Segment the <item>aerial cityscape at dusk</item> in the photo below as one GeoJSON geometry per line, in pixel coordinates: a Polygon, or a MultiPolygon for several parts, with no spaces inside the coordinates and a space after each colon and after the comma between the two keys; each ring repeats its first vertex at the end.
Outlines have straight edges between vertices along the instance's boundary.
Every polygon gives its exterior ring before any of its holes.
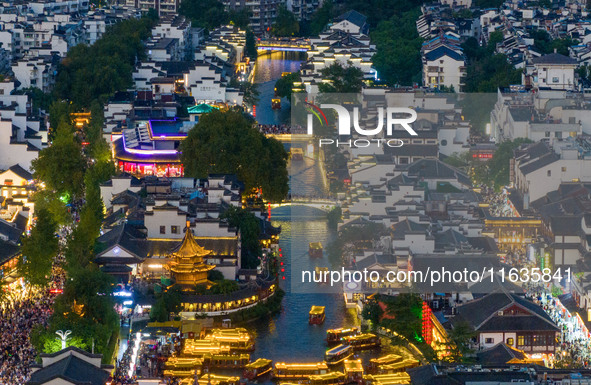
{"type": "Polygon", "coordinates": [[[0,385],[509,385],[591,385],[591,96],[591,1],[575,0],[8,0],[0,2],[0,385]]]}

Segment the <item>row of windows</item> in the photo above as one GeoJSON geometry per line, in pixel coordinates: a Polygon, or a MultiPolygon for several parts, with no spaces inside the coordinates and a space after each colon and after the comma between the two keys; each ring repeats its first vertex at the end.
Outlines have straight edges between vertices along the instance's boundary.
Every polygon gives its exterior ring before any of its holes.
{"type": "MultiPolygon", "coordinates": [[[[178,226],[173,226],[175,225],[171,226],[170,225],[170,230],[171,234],[179,234],[180,232],[180,227],[178,226]]],[[[160,234],[166,234],[166,226],[160,226],[160,234]]]]}
{"type": "MultiPolygon", "coordinates": [[[[554,345],[554,340],[553,336],[549,335],[521,335],[517,337],[517,346],[549,346],[554,345]]],[[[507,338],[506,344],[510,346],[514,346],[514,338],[507,338]]],[[[485,343],[490,344],[494,343],[494,338],[485,338],[485,343]]]]}

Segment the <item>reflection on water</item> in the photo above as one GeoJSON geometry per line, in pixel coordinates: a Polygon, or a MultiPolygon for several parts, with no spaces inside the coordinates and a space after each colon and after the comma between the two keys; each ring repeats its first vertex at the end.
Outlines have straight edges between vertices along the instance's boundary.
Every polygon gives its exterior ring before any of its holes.
{"type": "Polygon", "coordinates": [[[309,258],[308,253],[308,239],[312,238],[325,244],[333,237],[328,228],[324,213],[315,209],[301,206],[288,206],[273,210],[272,217],[274,225],[282,225],[280,244],[283,253],[287,279],[280,284],[286,292],[283,302],[282,312],[268,320],[261,321],[253,325],[256,336],[256,350],[253,358],[262,357],[287,362],[322,361],[327,348],[325,342],[327,329],[354,325],[355,317],[345,309],[342,295],[311,293],[302,294],[291,290],[292,280],[299,280],[299,277],[292,276],[290,272],[305,269],[312,269],[318,265],[328,266],[327,258],[309,258]],[[322,325],[308,325],[308,313],[312,305],[326,306],[326,322],[322,325]]]}
{"type": "MultiPolygon", "coordinates": [[[[280,242],[287,279],[279,283],[286,292],[281,313],[270,318],[258,321],[248,326],[256,335],[256,348],[252,358],[264,357],[274,361],[297,362],[306,362],[322,361],[327,348],[325,343],[326,329],[350,326],[355,324],[355,315],[346,309],[341,294],[298,293],[291,288],[298,288],[298,281],[302,277],[291,273],[312,269],[317,266],[329,266],[327,258],[309,258],[308,253],[308,243],[314,241],[327,245],[334,234],[328,229],[325,213],[316,209],[302,206],[288,206],[272,210],[272,222],[282,227],[280,242]],[[326,306],[326,322],[322,325],[308,325],[308,313],[312,305],[326,306]]],[[[282,111],[271,110],[271,100],[276,79],[280,77],[282,72],[298,71],[301,61],[305,59],[305,54],[280,52],[261,56],[257,60],[255,82],[259,83],[260,101],[257,107],[257,122],[264,124],[278,124],[289,121],[289,111],[284,100],[282,111]]],[[[313,159],[305,158],[297,164],[292,164],[289,171],[292,179],[291,187],[295,195],[314,195],[318,193],[317,189],[323,186],[318,166],[313,159]]]]}
{"type": "Polygon", "coordinates": [[[258,83],[259,97],[259,101],[257,105],[256,118],[259,123],[264,124],[288,124],[290,119],[289,102],[284,98],[282,101],[282,110],[273,110],[271,107],[271,100],[274,96],[274,88],[276,80],[281,77],[283,72],[295,72],[299,70],[302,60],[305,60],[305,54],[300,52],[274,52],[268,53],[260,54],[256,62],[255,83],[258,83]]]}
{"type": "Polygon", "coordinates": [[[255,83],[263,83],[276,80],[281,76],[283,72],[295,72],[299,70],[301,62],[306,59],[306,54],[299,52],[274,52],[272,53],[261,53],[257,58],[256,64],[255,83]]]}

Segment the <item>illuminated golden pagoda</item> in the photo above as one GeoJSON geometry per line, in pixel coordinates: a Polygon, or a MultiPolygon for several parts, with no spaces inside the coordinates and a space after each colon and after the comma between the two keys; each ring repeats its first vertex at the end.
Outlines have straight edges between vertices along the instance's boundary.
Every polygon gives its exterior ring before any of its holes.
{"type": "Polygon", "coordinates": [[[203,258],[213,252],[211,250],[207,250],[199,245],[195,239],[190,228],[190,222],[187,222],[187,227],[183,241],[179,249],[170,255],[171,260],[166,266],[178,285],[191,286],[202,284],[211,284],[207,279],[208,271],[214,269],[216,265],[209,265],[204,263],[203,258]]]}

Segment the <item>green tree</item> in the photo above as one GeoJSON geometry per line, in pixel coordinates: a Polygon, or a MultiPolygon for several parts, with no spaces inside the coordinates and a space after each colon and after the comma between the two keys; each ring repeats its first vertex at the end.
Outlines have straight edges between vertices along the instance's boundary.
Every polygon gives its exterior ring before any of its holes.
{"type": "Polygon", "coordinates": [[[351,65],[343,66],[339,63],[335,63],[325,68],[320,71],[324,79],[328,81],[327,83],[319,83],[319,91],[322,93],[359,93],[363,85],[363,72],[358,68],[351,65]]]}
{"type": "Polygon", "coordinates": [[[150,312],[150,319],[153,321],[160,322],[164,322],[169,320],[169,314],[167,311],[166,305],[164,297],[160,297],[155,303],[151,309],[150,312]]]}
{"type": "Polygon", "coordinates": [[[466,362],[470,361],[470,356],[473,352],[470,345],[471,345],[472,341],[477,335],[473,327],[467,321],[461,321],[454,324],[452,329],[449,334],[451,345],[449,348],[451,354],[450,357],[453,362],[466,362]]]}
{"type": "Polygon", "coordinates": [[[40,151],[38,158],[32,161],[32,166],[35,178],[45,183],[46,187],[59,195],[68,194],[74,197],[78,197],[82,195],[84,173],[86,166],[86,161],[83,156],[81,146],[77,141],[74,136],[72,128],[66,125],[62,122],[58,128],[54,139],[52,145],[40,151]]]}
{"type": "Polygon", "coordinates": [[[532,143],[528,138],[518,138],[512,141],[507,141],[500,144],[495,151],[492,159],[488,162],[489,174],[489,178],[492,182],[493,186],[498,190],[510,183],[510,160],[514,155],[514,150],[521,145],[527,143],[532,143]]]}
{"type": "Polygon", "coordinates": [[[334,5],[332,0],[328,0],[323,2],[322,6],[316,9],[311,18],[310,24],[310,28],[309,35],[314,36],[319,35],[334,16],[334,5]]]}
{"type": "Polygon", "coordinates": [[[259,220],[249,211],[245,209],[231,206],[222,214],[221,218],[227,220],[229,225],[236,228],[240,231],[242,252],[242,268],[254,268],[258,266],[261,253],[260,236],[261,230],[259,220]]]}
{"type": "Polygon", "coordinates": [[[46,209],[41,208],[36,211],[37,218],[35,225],[31,231],[30,235],[22,239],[22,255],[20,259],[18,268],[19,272],[30,285],[44,285],[48,283],[52,268],[54,259],[56,257],[59,247],[58,239],[56,236],[57,228],[57,224],[52,217],[50,212],[46,209]]]}
{"type": "Polygon", "coordinates": [[[372,41],[376,46],[377,51],[372,60],[378,72],[378,76],[389,85],[397,85],[408,86],[421,81],[421,74],[422,66],[420,53],[420,49],[423,41],[418,34],[416,28],[416,21],[421,14],[420,8],[411,8],[408,10],[394,15],[388,20],[383,20],[378,24],[376,29],[370,33],[372,41]]]}
{"type": "Polygon", "coordinates": [[[363,319],[370,321],[374,327],[379,325],[380,320],[383,315],[383,309],[379,306],[377,301],[373,300],[368,302],[364,306],[362,311],[362,315],[363,319]]]}
{"type": "Polygon", "coordinates": [[[234,77],[230,83],[230,86],[238,88],[243,94],[243,102],[246,104],[251,106],[257,104],[259,101],[259,97],[260,93],[259,93],[257,85],[253,83],[246,81],[238,82],[234,77]]]}
{"type": "Polygon", "coordinates": [[[211,30],[229,22],[229,15],[226,11],[222,2],[215,0],[182,0],[179,9],[179,14],[180,14],[192,20],[193,25],[205,28],[211,30]]]}
{"type": "Polygon", "coordinates": [[[228,17],[231,23],[237,27],[243,29],[248,30],[250,21],[250,17],[252,16],[252,12],[248,8],[244,7],[244,8],[237,10],[229,10],[228,17]]]}
{"type": "Polygon", "coordinates": [[[224,280],[219,281],[214,285],[210,288],[210,293],[213,294],[229,294],[239,290],[239,286],[237,282],[236,281],[228,280],[224,279],[224,280]]]}
{"type": "Polygon", "coordinates": [[[283,37],[287,37],[296,36],[299,32],[300,28],[299,23],[295,15],[284,6],[286,5],[279,5],[276,18],[271,30],[274,36],[283,37]]]}
{"type": "Polygon", "coordinates": [[[333,229],[337,229],[338,225],[342,218],[342,210],[340,206],[336,206],[327,213],[328,226],[333,229]]]}
{"type": "Polygon", "coordinates": [[[422,300],[417,294],[411,293],[403,293],[385,300],[387,306],[386,313],[392,318],[384,318],[381,324],[386,327],[397,332],[410,340],[422,341],[422,300]]]}
{"type": "Polygon", "coordinates": [[[240,111],[234,110],[214,111],[202,116],[198,124],[188,132],[188,136],[181,145],[181,157],[187,176],[203,178],[212,173],[236,174],[239,180],[245,183],[246,190],[250,191],[254,188],[261,188],[265,199],[272,201],[281,201],[286,197],[288,190],[287,153],[280,142],[272,138],[267,138],[254,127],[253,121],[240,111]]]}
{"type": "Polygon", "coordinates": [[[256,60],[256,59],[258,55],[258,51],[256,45],[256,38],[254,34],[254,33],[250,27],[249,26],[246,30],[245,41],[245,55],[251,59],[252,60],[256,60]]]}
{"type": "Polygon", "coordinates": [[[506,56],[501,54],[497,54],[473,62],[467,67],[466,86],[466,92],[495,92],[500,88],[505,88],[512,84],[520,84],[522,70],[514,68],[508,61],[506,56]]]}
{"type": "Polygon", "coordinates": [[[295,82],[301,82],[301,76],[299,71],[297,72],[290,73],[281,77],[276,81],[275,86],[275,93],[280,97],[285,97],[291,100],[291,97],[295,82]]]}

